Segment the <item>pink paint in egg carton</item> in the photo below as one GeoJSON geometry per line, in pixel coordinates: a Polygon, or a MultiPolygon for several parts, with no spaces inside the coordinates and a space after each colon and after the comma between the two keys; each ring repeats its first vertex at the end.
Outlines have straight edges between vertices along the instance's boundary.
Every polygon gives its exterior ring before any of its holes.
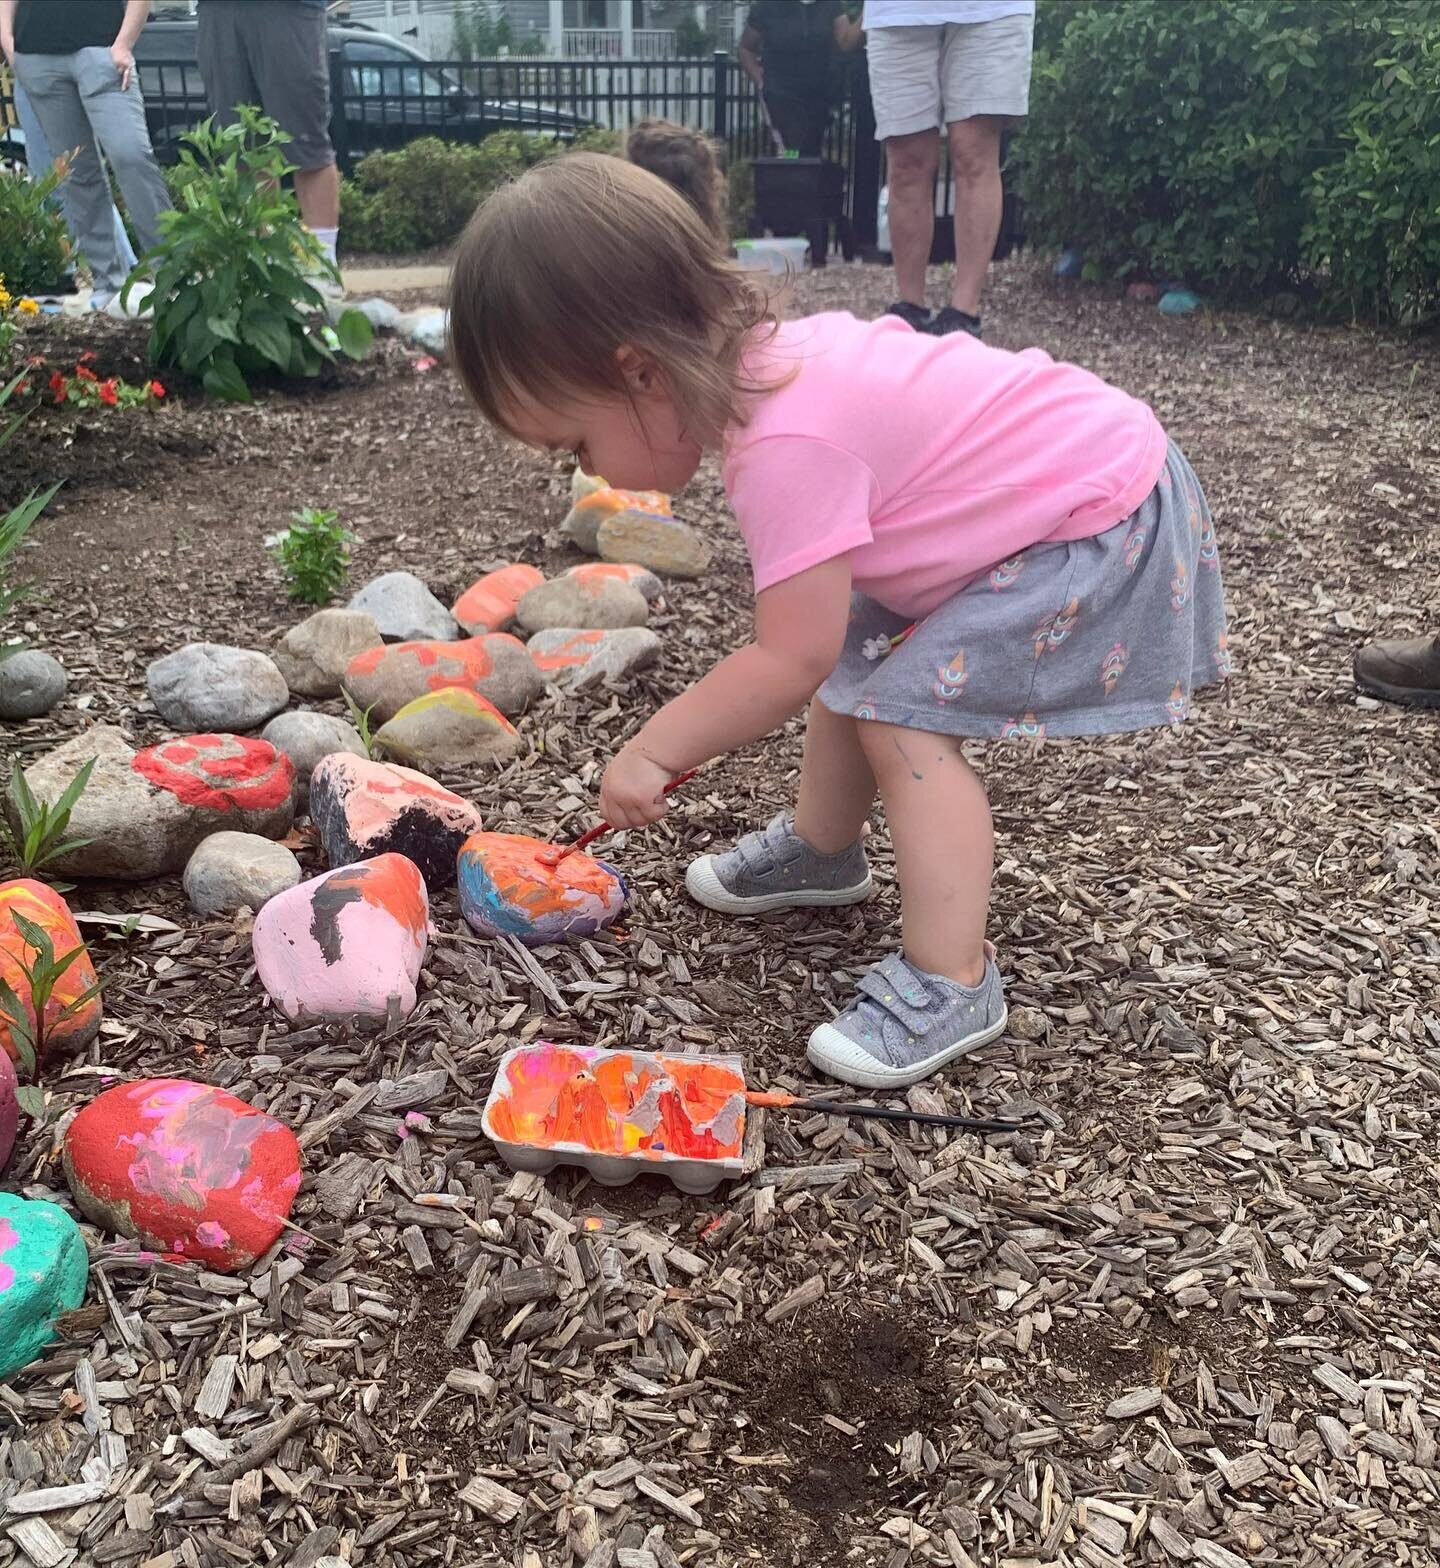
{"type": "Polygon", "coordinates": [[[539,1041],[507,1050],[501,1060],[484,1111],[482,1129],[510,1168],[545,1175],[558,1164],[581,1165],[602,1185],[623,1186],[642,1173],[663,1175],[683,1191],[697,1196],[711,1192],[721,1181],[741,1177],[747,1100],[743,1071],[738,1058],[612,1050],[539,1041]]]}

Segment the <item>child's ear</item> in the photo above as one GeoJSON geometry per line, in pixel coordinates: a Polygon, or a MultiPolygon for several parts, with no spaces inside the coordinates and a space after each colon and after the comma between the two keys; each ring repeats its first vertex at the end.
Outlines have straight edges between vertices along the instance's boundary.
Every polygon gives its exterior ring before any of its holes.
{"type": "Polygon", "coordinates": [[[654,364],[629,345],[620,347],[616,354],[616,363],[631,395],[651,393],[659,383],[659,374],[654,364]]]}

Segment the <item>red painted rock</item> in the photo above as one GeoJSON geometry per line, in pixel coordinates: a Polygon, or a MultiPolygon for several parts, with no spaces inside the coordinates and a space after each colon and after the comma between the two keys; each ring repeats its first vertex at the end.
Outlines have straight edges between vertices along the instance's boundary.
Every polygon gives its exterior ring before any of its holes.
{"type": "Polygon", "coordinates": [[[455,858],[464,839],[481,828],[480,814],[474,806],[415,770],[340,753],[324,759],[313,772],[310,787],[310,812],[331,866],[341,866],[391,852],[405,856],[418,867],[429,889],[443,888],[455,880],[455,858]]]}
{"type": "Polygon", "coordinates": [[[293,1020],[361,1021],[408,1015],[416,1004],[416,987],[428,942],[428,902],[425,885],[417,867],[402,855],[388,854],[339,868],[275,896],[260,910],[251,935],[258,976],[277,1005],[293,1020]]]}
{"type": "MultiPolygon", "coordinates": [[[[95,759],[95,769],[72,814],[67,836],[90,842],[49,864],[58,874],[142,881],[182,870],[199,841],[222,828],[280,839],[293,822],[296,782],[291,762],[266,741],[221,734],[188,735],[136,753],[118,728],[102,726],[84,733],[44,756],[24,772],[27,783],[38,799],[53,804],[88,759],[95,759]]],[[[13,800],[5,804],[15,827],[13,800]]]]}
{"type": "Polygon", "coordinates": [[[361,654],[350,663],[343,685],[360,708],[374,710],[373,717],[382,722],[394,717],[405,705],[429,693],[453,687],[473,691],[509,717],[520,711],[542,691],[544,683],[520,640],[508,634],[496,633],[453,642],[409,642],[361,654]]]}
{"type": "Polygon", "coordinates": [[[301,1181],[299,1145],[290,1128],[223,1090],[186,1080],[150,1079],[106,1089],[73,1119],[63,1138],[63,1160],[66,1177],[79,1209],[92,1221],[169,1255],[186,1257],[227,1273],[253,1264],[279,1237],[301,1181]]]}
{"type": "MultiPolygon", "coordinates": [[[[50,887],[28,878],[0,883],[0,976],[18,995],[33,1022],[35,1015],[34,1000],[25,970],[33,967],[36,956],[15,925],[16,913],[43,929],[51,942],[57,959],[85,945],[66,901],[50,887]]],[[[96,995],[67,1018],[59,1015],[96,983],[96,973],[86,950],[60,976],[44,1009],[44,1040],[48,1052],[81,1050],[92,1042],[98,1031],[102,1014],[101,999],[96,995]]],[[[5,1019],[0,1014],[0,1049],[9,1058],[19,1054],[5,1019]]]]}
{"type": "Polygon", "coordinates": [[[638,589],[652,607],[663,595],[663,585],[659,577],[648,568],[632,563],[592,561],[569,568],[565,575],[586,582],[595,582],[610,579],[622,581],[638,589]]]}
{"type": "Polygon", "coordinates": [[[660,655],[661,643],[655,633],[642,626],[612,630],[553,629],[536,633],[527,646],[536,665],[548,679],[563,687],[579,690],[607,679],[623,679],[635,671],[654,663],[660,655]]]}
{"type": "Polygon", "coordinates": [[[0,1172],[2,1172],[12,1150],[18,1129],[19,1109],[17,1094],[18,1082],[14,1064],[6,1052],[0,1050],[0,1172]]]}
{"type": "Polygon", "coordinates": [[[608,487],[589,490],[576,498],[562,526],[562,533],[581,549],[592,556],[598,553],[598,529],[608,519],[623,515],[665,517],[671,516],[670,497],[658,492],[631,492],[608,487]]]}
{"type": "Polygon", "coordinates": [[[506,630],[514,620],[518,603],[526,593],[544,582],[544,576],[537,568],[523,564],[513,564],[485,574],[469,587],[456,602],[452,611],[455,618],[471,636],[506,630]]]}

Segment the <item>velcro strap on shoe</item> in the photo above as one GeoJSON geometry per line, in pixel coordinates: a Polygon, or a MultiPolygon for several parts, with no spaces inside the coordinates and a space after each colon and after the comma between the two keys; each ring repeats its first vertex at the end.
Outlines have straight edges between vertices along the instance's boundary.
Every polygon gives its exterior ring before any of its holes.
{"type": "Polygon", "coordinates": [[[926,1010],[932,1006],[932,999],[926,988],[900,956],[892,955],[865,973],[858,982],[857,990],[893,1015],[910,1033],[923,1035],[929,1032],[933,1022],[926,1010]]]}

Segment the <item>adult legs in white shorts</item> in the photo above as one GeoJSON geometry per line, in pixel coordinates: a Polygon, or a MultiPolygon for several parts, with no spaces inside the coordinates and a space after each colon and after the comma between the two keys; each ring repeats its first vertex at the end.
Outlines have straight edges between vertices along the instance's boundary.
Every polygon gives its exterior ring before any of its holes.
{"type": "Polygon", "coordinates": [[[934,184],[939,164],[939,129],[946,129],[953,178],[956,267],[951,301],[938,326],[978,330],[981,290],[1001,221],[1003,195],[1000,172],[1000,141],[1006,123],[1027,113],[1034,16],[1019,14],[980,23],[878,28],[868,33],[870,78],[879,138],[885,143],[890,197],[890,230],[900,298],[913,312],[900,312],[913,321],[925,314],[925,271],[934,238],[934,184]]]}

